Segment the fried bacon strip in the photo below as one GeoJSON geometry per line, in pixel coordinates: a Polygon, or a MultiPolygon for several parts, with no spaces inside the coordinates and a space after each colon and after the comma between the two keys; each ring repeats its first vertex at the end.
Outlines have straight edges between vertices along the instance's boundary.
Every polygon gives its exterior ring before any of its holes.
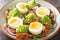
{"type": "Polygon", "coordinates": [[[46,29],[41,33],[43,34],[47,34],[50,29],[51,29],[48,23],[47,22],[45,23],[46,29]]]}
{"type": "Polygon", "coordinates": [[[26,33],[17,33],[16,36],[16,40],[20,40],[20,39],[24,40],[28,40],[28,34],[26,33]]]}
{"type": "Polygon", "coordinates": [[[8,19],[7,18],[7,16],[10,11],[11,10],[7,9],[4,14],[4,20],[8,19]]]}

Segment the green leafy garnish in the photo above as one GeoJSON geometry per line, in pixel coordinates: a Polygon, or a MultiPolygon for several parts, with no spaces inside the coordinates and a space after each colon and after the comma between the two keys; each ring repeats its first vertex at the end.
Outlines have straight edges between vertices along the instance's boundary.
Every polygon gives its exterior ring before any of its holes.
{"type": "Polygon", "coordinates": [[[38,38],[41,38],[45,36],[43,34],[39,34],[35,36],[38,38]]]}
{"type": "Polygon", "coordinates": [[[51,20],[48,16],[45,16],[41,18],[41,23],[44,24],[45,24],[47,21],[50,26],[51,28],[53,26],[51,20]]]}
{"type": "Polygon", "coordinates": [[[33,38],[33,40],[37,40],[37,38],[41,38],[45,36],[42,34],[37,34],[39,35],[35,35],[33,38]]]}
{"type": "Polygon", "coordinates": [[[24,23],[30,23],[30,20],[35,20],[36,19],[36,15],[35,15],[32,13],[28,14],[26,17],[25,15],[24,23]]]}
{"type": "Polygon", "coordinates": [[[28,31],[28,25],[22,25],[16,29],[16,32],[19,33],[28,33],[29,29],[28,31]]]}
{"type": "Polygon", "coordinates": [[[31,0],[31,1],[27,3],[26,7],[29,9],[35,6],[36,6],[36,1],[35,0],[31,0]]]}
{"type": "Polygon", "coordinates": [[[37,40],[37,39],[36,35],[34,38],[33,36],[33,40],[37,40]]]}
{"type": "Polygon", "coordinates": [[[21,14],[18,10],[17,8],[13,8],[13,10],[11,10],[7,17],[8,19],[12,17],[16,17],[14,16],[20,17],[21,15],[19,14],[21,14]]]}

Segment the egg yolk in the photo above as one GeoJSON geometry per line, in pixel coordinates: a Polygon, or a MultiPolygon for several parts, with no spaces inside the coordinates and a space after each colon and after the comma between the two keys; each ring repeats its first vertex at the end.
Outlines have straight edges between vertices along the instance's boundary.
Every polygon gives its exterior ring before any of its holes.
{"type": "Polygon", "coordinates": [[[20,4],[20,7],[23,9],[27,8],[26,7],[26,5],[24,4],[20,4]]]}
{"type": "Polygon", "coordinates": [[[37,29],[40,25],[40,23],[38,22],[33,22],[32,24],[31,22],[30,28],[33,29],[37,29]]]}
{"type": "Polygon", "coordinates": [[[15,24],[13,23],[18,22],[18,20],[14,19],[10,21],[10,24],[15,24]]]}
{"type": "Polygon", "coordinates": [[[47,14],[46,13],[46,10],[42,8],[43,9],[39,9],[38,12],[38,14],[43,15],[47,14]]]}

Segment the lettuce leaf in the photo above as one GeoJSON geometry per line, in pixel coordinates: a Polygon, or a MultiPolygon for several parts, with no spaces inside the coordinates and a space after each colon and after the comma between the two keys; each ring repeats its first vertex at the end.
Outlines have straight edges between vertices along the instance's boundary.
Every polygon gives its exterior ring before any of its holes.
{"type": "Polygon", "coordinates": [[[30,20],[35,20],[36,19],[36,15],[35,15],[32,13],[28,14],[26,17],[25,15],[24,23],[30,23],[30,20]]]}
{"type": "Polygon", "coordinates": [[[51,28],[53,26],[51,20],[48,16],[45,16],[41,18],[41,23],[44,24],[45,24],[47,21],[50,26],[51,28]]]}
{"type": "Polygon", "coordinates": [[[16,30],[17,33],[28,33],[29,29],[28,30],[28,25],[23,25],[19,26],[16,30]]]}
{"type": "Polygon", "coordinates": [[[26,7],[29,9],[35,6],[36,6],[36,1],[35,0],[31,0],[31,1],[27,3],[26,7]]]}
{"type": "Polygon", "coordinates": [[[17,8],[13,8],[13,10],[11,10],[7,17],[7,19],[8,19],[15,16],[20,17],[21,15],[19,14],[21,14],[18,10],[17,8]]]}

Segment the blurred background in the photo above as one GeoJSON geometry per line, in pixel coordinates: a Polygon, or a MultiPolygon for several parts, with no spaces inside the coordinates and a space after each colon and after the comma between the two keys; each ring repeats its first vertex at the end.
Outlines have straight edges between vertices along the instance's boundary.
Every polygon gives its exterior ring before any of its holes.
{"type": "MultiPolygon", "coordinates": [[[[56,7],[57,7],[57,8],[60,12],[60,0],[45,0],[51,3],[56,7]]],[[[13,39],[9,38],[0,31],[0,40],[11,40],[13,39]]],[[[12,0],[0,0],[0,9],[6,4],[12,0]]],[[[52,38],[48,40],[60,40],[60,32],[59,32],[52,38]]],[[[59,31],[60,31],[60,30],[59,29],[59,31]]]]}

